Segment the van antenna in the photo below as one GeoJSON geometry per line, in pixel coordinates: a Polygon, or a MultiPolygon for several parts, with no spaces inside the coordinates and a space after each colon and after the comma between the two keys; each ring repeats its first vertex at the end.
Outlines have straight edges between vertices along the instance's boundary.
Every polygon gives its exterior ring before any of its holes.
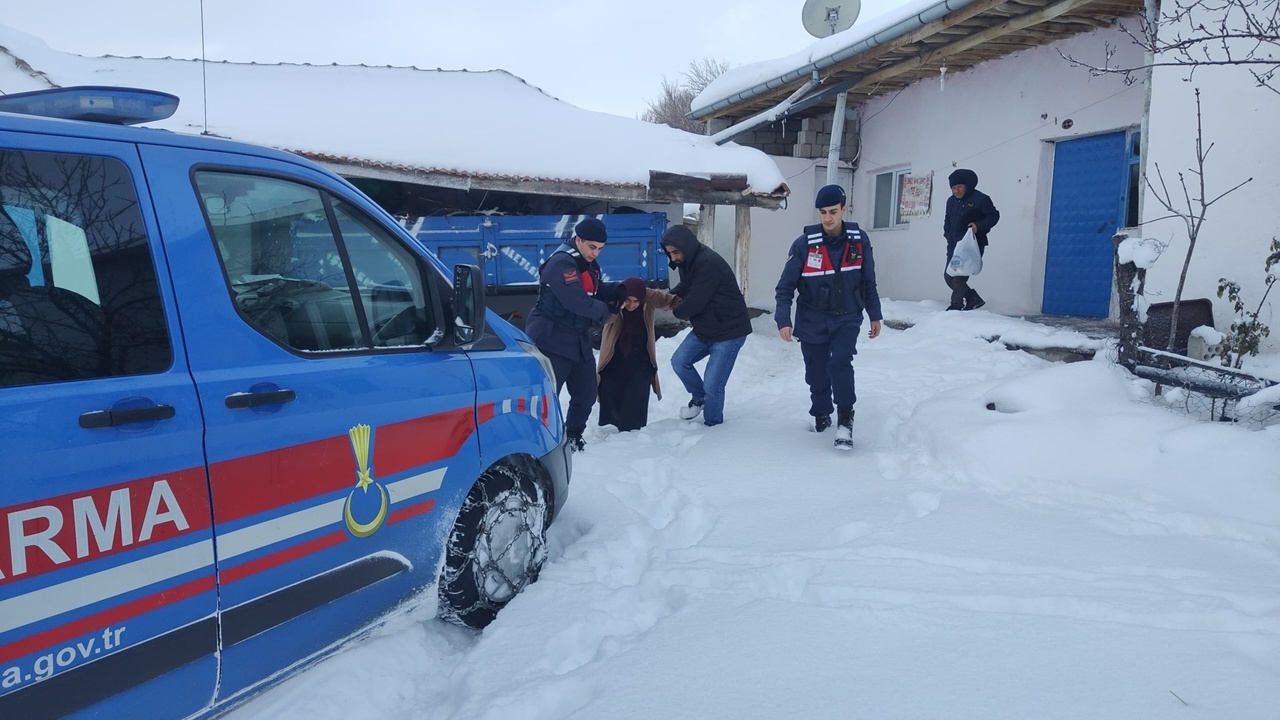
{"type": "Polygon", "coordinates": [[[203,130],[202,134],[208,135],[207,90],[207,64],[205,46],[204,5],[203,0],[200,0],[199,6],[200,10],[201,59],[202,86],[203,130]]]}

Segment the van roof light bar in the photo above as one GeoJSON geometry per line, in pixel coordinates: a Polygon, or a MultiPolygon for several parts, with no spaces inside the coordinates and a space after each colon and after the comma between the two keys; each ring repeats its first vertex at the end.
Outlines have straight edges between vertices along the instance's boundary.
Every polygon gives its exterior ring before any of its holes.
{"type": "Polygon", "coordinates": [[[0,96],[0,112],[5,112],[53,118],[79,120],[118,125],[134,125],[170,118],[176,111],[179,101],[177,96],[159,91],[122,87],[92,86],[74,86],[0,96]]]}

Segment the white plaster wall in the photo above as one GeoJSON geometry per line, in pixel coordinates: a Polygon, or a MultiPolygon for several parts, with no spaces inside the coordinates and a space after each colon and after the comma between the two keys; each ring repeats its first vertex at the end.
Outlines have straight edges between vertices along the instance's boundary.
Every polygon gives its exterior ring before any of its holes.
{"type": "MultiPolygon", "coordinates": [[[[791,191],[784,208],[777,210],[751,209],[751,229],[746,299],[748,306],[772,312],[775,306],[774,291],[791,243],[801,232],[804,226],[819,223],[813,200],[817,191],[826,181],[826,159],[810,159],[773,156],[791,191]]],[[[734,207],[718,207],[713,247],[736,267],[734,240],[734,207]]],[[[841,163],[845,177],[849,177],[849,164],[841,163]]],[[[857,219],[851,210],[846,216],[851,220],[857,219]]]]}
{"type": "MultiPolygon", "coordinates": [[[[1134,127],[1141,122],[1145,94],[1140,83],[1126,87],[1119,76],[1091,77],[1086,69],[1071,66],[1058,52],[1102,65],[1107,43],[1117,48],[1112,62],[1141,64],[1140,52],[1119,29],[1103,29],[991,61],[963,73],[948,73],[942,86],[936,78],[918,82],[899,93],[866,101],[861,108],[862,150],[854,180],[851,216],[867,229],[871,223],[875,173],[908,166],[914,174],[934,173],[931,213],[899,229],[872,231],[880,296],[898,300],[947,300],[950,293],[943,280],[945,254],[942,225],[948,191],[947,176],[958,166],[976,171],[979,189],[991,196],[1002,217],[991,234],[983,273],[972,281],[987,301],[989,311],[1035,315],[1041,309],[1052,163],[1051,141],[1134,127]],[[1067,118],[1073,122],[1068,131],[1060,127],[1067,118]]],[[[795,193],[792,205],[799,206],[804,196],[795,193]]]]}
{"type": "MultiPolygon", "coordinates": [[[[1199,67],[1188,83],[1184,68],[1155,68],[1152,79],[1152,97],[1145,168],[1149,180],[1158,185],[1157,168],[1176,199],[1183,197],[1177,174],[1184,174],[1193,197],[1199,195],[1195,168],[1195,88],[1201,91],[1203,144],[1213,145],[1204,164],[1205,199],[1213,199],[1251,176],[1252,181],[1218,201],[1207,210],[1190,265],[1182,299],[1208,297],[1214,301],[1214,321],[1218,330],[1228,331],[1234,312],[1227,300],[1216,297],[1219,278],[1225,277],[1241,283],[1243,300],[1250,311],[1256,309],[1265,289],[1263,264],[1271,239],[1280,234],[1280,137],[1275,129],[1280,122],[1280,94],[1258,87],[1244,67],[1199,67]]],[[[1170,245],[1148,274],[1147,293],[1152,302],[1173,301],[1188,246],[1186,227],[1180,219],[1157,220],[1169,214],[1149,190],[1144,198],[1142,235],[1170,245]]],[[[1280,348],[1280,290],[1272,291],[1260,319],[1272,327],[1272,336],[1264,348],[1280,348]]]]}

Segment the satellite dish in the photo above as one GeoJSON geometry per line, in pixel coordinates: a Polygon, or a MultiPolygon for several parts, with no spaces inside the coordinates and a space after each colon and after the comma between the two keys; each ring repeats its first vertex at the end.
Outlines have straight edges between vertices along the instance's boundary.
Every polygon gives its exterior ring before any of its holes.
{"type": "Polygon", "coordinates": [[[860,11],[861,0],[806,0],[802,9],[802,23],[807,32],[815,37],[824,38],[850,28],[856,20],[860,11]]]}

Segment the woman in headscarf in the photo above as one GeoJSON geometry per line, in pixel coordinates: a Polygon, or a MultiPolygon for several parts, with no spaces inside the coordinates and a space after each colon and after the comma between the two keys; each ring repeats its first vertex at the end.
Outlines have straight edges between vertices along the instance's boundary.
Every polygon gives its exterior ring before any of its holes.
{"type": "Polygon", "coordinates": [[[670,310],[679,302],[679,298],[663,291],[647,288],[643,280],[637,277],[629,277],[622,281],[628,296],[620,312],[611,316],[603,328],[597,370],[600,425],[614,425],[621,431],[637,430],[647,424],[649,395],[651,390],[661,400],[661,393],[656,371],[656,359],[654,319],[656,309],[670,310]]]}

